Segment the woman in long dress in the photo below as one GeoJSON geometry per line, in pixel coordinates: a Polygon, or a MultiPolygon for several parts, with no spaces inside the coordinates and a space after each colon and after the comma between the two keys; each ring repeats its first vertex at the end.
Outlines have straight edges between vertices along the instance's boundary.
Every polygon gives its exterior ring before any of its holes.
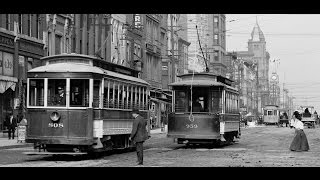
{"type": "Polygon", "coordinates": [[[294,138],[290,146],[290,150],[293,151],[307,151],[309,150],[309,146],[307,138],[303,130],[304,129],[303,124],[301,121],[301,116],[298,111],[295,111],[293,115],[294,120],[295,120],[294,124],[295,132],[294,138]]]}

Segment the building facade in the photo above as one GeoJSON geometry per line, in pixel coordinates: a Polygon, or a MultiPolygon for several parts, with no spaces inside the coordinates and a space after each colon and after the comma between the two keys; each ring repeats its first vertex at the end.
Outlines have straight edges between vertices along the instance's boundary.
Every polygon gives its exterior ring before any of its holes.
{"type": "Polygon", "coordinates": [[[74,21],[73,22],[74,15],[72,14],[46,14],[46,25],[44,33],[45,51],[46,49],[45,55],[47,56],[60,54],[65,53],[71,53],[72,51],[72,46],[71,42],[72,38],[72,32],[74,21]]]}
{"type": "Polygon", "coordinates": [[[212,48],[211,53],[212,51],[212,58],[209,59],[209,66],[210,72],[212,72],[219,75],[226,76],[227,67],[224,61],[225,61],[226,51],[226,24],[225,22],[226,18],[224,14],[213,14],[210,20],[212,27],[210,25],[210,36],[213,37],[211,41],[213,41],[212,48]]]}
{"type": "Polygon", "coordinates": [[[238,88],[239,94],[239,103],[240,111],[241,115],[254,114],[257,107],[256,98],[257,100],[257,66],[253,62],[254,54],[249,53],[246,51],[241,51],[237,52],[228,53],[225,57],[225,62],[227,66],[227,77],[234,81],[234,87],[238,88]]]}
{"type": "Polygon", "coordinates": [[[265,105],[269,104],[269,62],[270,56],[268,52],[266,50],[266,43],[264,35],[260,28],[258,24],[258,22],[256,22],[256,23],[251,34],[251,39],[249,39],[248,44],[248,52],[254,54],[253,62],[257,65],[257,77],[258,83],[257,81],[258,86],[257,95],[258,93],[257,104],[258,104],[257,111],[258,114],[262,114],[262,109],[265,105]]]}
{"type": "Polygon", "coordinates": [[[46,24],[46,18],[44,14],[0,14],[0,131],[4,130],[4,122],[9,113],[13,113],[15,116],[20,115],[25,113],[26,82],[27,72],[30,69],[41,65],[40,58],[45,55],[43,39],[44,31],[46,24]]]}

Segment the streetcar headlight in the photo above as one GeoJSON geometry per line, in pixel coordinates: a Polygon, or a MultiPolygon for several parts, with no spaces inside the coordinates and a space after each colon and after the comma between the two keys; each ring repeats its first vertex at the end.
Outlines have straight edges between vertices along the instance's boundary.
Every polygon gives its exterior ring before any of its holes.
{"type": "Polygon", "coordinates": [[[51,112],[50,118],[53,122],[54,120],[54,122],[59,120],[61,116],[60,115],[58,112],[53,112],[52,114],[51,112]]]}

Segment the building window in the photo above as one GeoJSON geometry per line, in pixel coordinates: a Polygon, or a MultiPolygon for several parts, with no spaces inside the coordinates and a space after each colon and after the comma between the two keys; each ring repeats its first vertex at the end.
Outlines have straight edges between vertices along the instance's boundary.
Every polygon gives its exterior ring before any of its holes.
{"type": "Polygon", "coordinates": [[[36,14],[36,38],[40,39],[40,15],[38,14],[36,14]]]}
{"type": "Polygon", "coordinates": [[[55,38],[55,54],[61,54],[61,40],[62,36],[58,35],[56,35],[55,38]]]}
{"type": "Polygon", "coordinates": [[[65,42],[65,46],[64,44],[65,51],[66,53],[70,53],[71,49],[71,47],[70,38],[66,37],[65,42]]]}
{"type": "Polygon", "coordinates": [[[32,14],[28,14],[28,18],[27,19],[28,23],[27,28],[27,35],[31,37],[32,35],[32,14]]]}
{"type": "Polygon", "coordinates": [[[219,18],[218,17],[214,17],[214,24],[213,25],[215,29],[218,28],[219,28],[219,18]]]}
{"type": "Polygon", "coordinates": [[[22,34],[22,25],[23,19],[22,18],[22,14],[19,14],[18,17],[19,33],[22,34]]]}
{"type": "Polygon", "coordinates": [[[11,19],[10,14],[6,14],[6,29],[10,31],[11,19]]]}
{"type": "Polygon", "coordinates": [[[51,32],[48,32],[48,38],[47,36],[48,39],[47,50],[48,48],[47,53],[48,56],[52,54],[51,51],[52,51],[51,48],[51,34],[52,36],[51,32]]]}
{"type": "Polygon", "coordinates": [[[214,57],[214,59],[215,61],[219,61],[219,51],[214,51],[214,55],[213,53],[214,57]]]}

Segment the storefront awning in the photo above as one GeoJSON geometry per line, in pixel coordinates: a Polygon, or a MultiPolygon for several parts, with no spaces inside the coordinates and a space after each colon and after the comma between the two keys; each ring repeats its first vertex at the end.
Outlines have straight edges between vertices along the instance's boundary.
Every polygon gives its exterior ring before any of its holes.
{"type": "Polygon", "coordinates": [[[15,90],[16,84],[18,81],[19,80],[15,77],[4,76],[0,76],[0,93],[4,93],[7,89],[11,88],[14,92],[15,90]]]}

